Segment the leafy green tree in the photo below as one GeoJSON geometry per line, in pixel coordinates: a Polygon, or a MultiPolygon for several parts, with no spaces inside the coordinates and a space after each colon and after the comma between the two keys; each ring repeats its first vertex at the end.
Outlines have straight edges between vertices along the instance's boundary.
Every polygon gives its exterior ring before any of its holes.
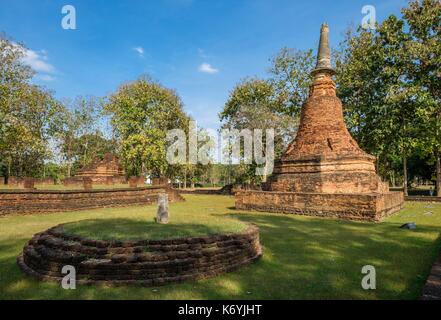
{"type": "Polygon", "coordinates": [[[435,162],[436,166],[436,183],[437,195],[441,197],[441,38],[440,34],[441,26],[441,2],[438,0],[424,0],[422,1],[409,1],[409,5],[402,10],[403,16],[408,26],[409,40],[406,45],[406,52],[408,56],[408,65],[407,63],[409,81],[414,85],[418,98],[424,105],[424,109],[426,118],[425,125],[421,133],[419,141],[419,150],[423,156],[429,156],[429,162],[435,162]]]}
{"type": "Polygon", "coordinates": [[[85,97],[79,96],[74,99],[65,101],[61,116],[58,123],[59,129],[57,135],[57,139],[62,157],[66,164],[66,176],[71,177],[73,166],[82,167],[90,163],[95,156],[95,152],[100,154],[104,152],[108,146],[107,140],[103,138],[98,126],[98,124],[101,119],[101,100],[93,96],[85,97]],[[104,145],[99,144],[106,141],[104,145]]]}
{"type": "Polygon", "coordinates": [[[166,134],[169,129],[186,129],[188,125],[188,117],[183,110],[183,104],[179,96],[172,90],[166,88],[147,77],[143,77],[133,82],[124,84],[113,94],[109,97],[105,107],[106,112],[111,116],[111,123],[121,147],[121,153],[129,175],[136,175],[150,173],[156,175],[162,175],[166,172],[168,165],[166,158],[166,134]]]}
{"type": "Polygon", "coordinates": [[[37,176],[45,161],[52,156],[49,146],[50,139],[55,135],[57,129],[56,122],[62,106],[52,97],[52,93],[36,85],[32,85],[30,81],[34,73],[22,60],[25,51],[24,47],[3,37],[0,41],[0,160],[7,168],[7,175],[28,176],[37,176]]]}
{"type": "Polygon", "coordinates": [[[377,156],[377,169],[384,177],[387,170],[392,154],[401,154],[404,190],[407,195],[408,176],[407,158],[413,154],[418,143],[426,116],[424,99],[419,94],[419,88],[410,80],[408,72],[409,59],[407,48],[409,36],[405,31],[405,22],[392,15],[379,25],[375,32],[366,31],[360,28],[356,34],[348,33],[337,62],[337,73],[338,95],[342,100],[345,107],[345,115],[349,129],[364,150],[377,156]]]}
{"type": "Polygon", "coordinates": [[[107,139],[100,130],[97,130],[93,133],[85,134],[77,138],[73,142],[73,150],[76,155],[76,159],[73,165],[73,170],[76,171],[80,169],[89,164],[96,158],[104,159],[104,155],[107,153],[118,154],[117,146],[117,142],[113,139],[107,139]]]}
{"type": "Polygon", "coordinates": [[[441,142],[440,127],[440,70],[441,42],[439,37],[441,13],[441,2],[434,0],[425,0],[421,1],[409,1],[409,6],[403,9],[403,20],[392,15],[379,25],[375,31],[367,31],[359,29],[355,34],[349,31],[338,56],[337,75],[338,93],[345,107],[345,116],[350,130],[364,150],[377,156],[377,165],[380,173],[384,176],[390,175],[397,162],[396,155],[401,155],[401,160],[404,190],[407,195],[408,170],[407,159],[418,154],[421,158],[430,159],[437,163],[437,189],[440,190],[440,146],[441,142]]]}
{"type": "Polygon", "coordinates": [[[296,118],[300,116],[301,107],[308,97],[310,85],[312,81],[311,77],[311,73],[314,68],[316,58],[312,50],[303,51],[285,47],[281,49],[279,53],[272,59],[272,64],[269,70],[270,74],[269,81],[273,87],[277,98],[276,111],[289,116],[296,118]]]}
{"type": "MultiPolygon", "coordinates": [[[[301,51],[287,48],[283,48],[272,60],[267,79],[248,78],[237,84],[231,93],[219,117],[223,123],[223,128],[238,129],[239,131],[245,129],[275,129],[275,158],[280,157],[288,143],[293,139],[297,130],[301,107],[307,97],[311,79],[310,74],[314,66],[314,56],[311,51],[301,51]]],[[[260,182],[260,177],[255,176],[256,164],[240,164],[229,168],[229,180],[233,175],[238,182],[260,182]]]]}

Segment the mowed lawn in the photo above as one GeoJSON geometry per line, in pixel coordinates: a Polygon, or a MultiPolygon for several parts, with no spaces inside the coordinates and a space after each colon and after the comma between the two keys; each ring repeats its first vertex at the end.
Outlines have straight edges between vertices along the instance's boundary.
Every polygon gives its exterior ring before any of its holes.
{"type": "MultiPolygon", "coordinates": [[[[255,223],[260,227],[262,244],[264,248],[263,258],[254,264],[235,272],[205,280],[153,288],[133,286],[124,287],[78,286],[76,290],[62,290],[59,284],[39,282],[22,274],[16,264],[16,259],[25,243],[36,233],[58,224],[95,218],[92,229],[85,224],[86,232],[97,230],[99,238],[106,235],[106,228],[120,237],[131,221],[136,220],[141,224],[146,221],[146,228],[150,226],[156,210],[155,206],[90,210],[90,211],[58,213],[44,215],[12,216],[0,218],[0,299],[415,299],[419,298],[421,291],[432,265],[440,250],[441,204],[419,203],[407,203],[404,210],[381,223],[352,222],[302,216],[249,212],[234,210],[234,198],[226,196],[188,195],[185,203],[170,204],[172,226],[167,226],[172,230],[182,223],[182,234],[215,233],[219,231],[241,230],[242,226],[238,221],[255,223]],[[376,266],[377,280],[377,289],[368,291],[361,289],[362,271],[364,265],[376,266]],[[417,230],[406,230],[398,228],[404,222],[417,222],[417,230]],[[111,219],[103,228],[99,227],[99,219],[111,219]],[[126,225],[115,231],[117,221],[127,221],[126,225]]],[[[136,233],[144,234],[138,225],[136,233]]]]}

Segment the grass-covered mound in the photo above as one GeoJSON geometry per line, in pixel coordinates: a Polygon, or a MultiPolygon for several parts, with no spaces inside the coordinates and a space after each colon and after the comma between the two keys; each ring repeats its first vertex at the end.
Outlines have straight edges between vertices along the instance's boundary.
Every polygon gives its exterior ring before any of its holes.
{"type": "Polygon", "coordinates": [[[236,233],[242,231],[246,228],[246,224],[238,220],[224,217],[218,218],[211,216],[205,216],[186,214],[179,214],[177,213],[168,224],[158,224],[154,222],[151,214],[146,214],[146,219],[126,219],[122,218],[114,219],[100,219],[86,220],[65,224],[64,227],[65,232],[70,235],[76,235],[85,238],[97,240],[131,240],[154,239],[167,239],[194,236],[202,236],[215,234],[236,233]]]}

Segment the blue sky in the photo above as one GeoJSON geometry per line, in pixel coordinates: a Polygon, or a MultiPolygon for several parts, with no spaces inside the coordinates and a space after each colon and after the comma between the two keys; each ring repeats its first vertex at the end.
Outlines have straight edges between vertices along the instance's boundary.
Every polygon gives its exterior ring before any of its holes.
{"type": "Polygon", "coordinates": [[[74,97],[78,95],[90,95],[101,96],[114,92],[121,83],[138,78],[142,74],[149,74],[165,86],[175,89],[184,101],[186,111],[191,114],[202,127],[217,128],[219,124],[217,115],[236,83],[248,76],[264,76],[269,66],[269,59],[285,46],[300,49],[316,48],[321,23],[325,21],[331,26],[331,45],[336,46],[349,25],[359,25],[362,18],[361,8],[365,5],[375,5],[378,21],[382,20],[390,14],[400,15],[400,8],[406,5],[407,0],[341,0],[337,1],[313,0],[304,1],[284,0],[118,0],[111,1],[99,0],[66,1],[52,0],[0,0],[0,31],[5,33],[15,41],[24,43],[29,48],[27,62],[36,68],[38,73],[34,81],[54,91],[57,98],[74,97]],[[76,8],[77,30],[64,30],[61,26],[62,15],[61,8],[68,3],[76,8]]]}

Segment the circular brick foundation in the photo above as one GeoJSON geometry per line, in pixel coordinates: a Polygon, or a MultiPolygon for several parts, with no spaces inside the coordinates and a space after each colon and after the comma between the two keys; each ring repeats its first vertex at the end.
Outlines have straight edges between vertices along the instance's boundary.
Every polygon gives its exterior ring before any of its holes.
{"type": "Polygon", "coordinates": [[[22,271],[41,280],[60,282],[65,275],[61,273],[63,266],[70,265],[75,267],[77,284],[113,284],[117,285],[138,284],[148,286],[155,286],[164,284],[205,278],[225,273],[249,264],[262,256],[262,251],[259,239],[259,228],[254,225],[249,225],[247,229],[241,233],[161,240],[117,241],[107,241],[87,239],[66,233],[62,224],[37,234],[26,244],[21,255],[17,259],[18,264],[22,271]]]}

